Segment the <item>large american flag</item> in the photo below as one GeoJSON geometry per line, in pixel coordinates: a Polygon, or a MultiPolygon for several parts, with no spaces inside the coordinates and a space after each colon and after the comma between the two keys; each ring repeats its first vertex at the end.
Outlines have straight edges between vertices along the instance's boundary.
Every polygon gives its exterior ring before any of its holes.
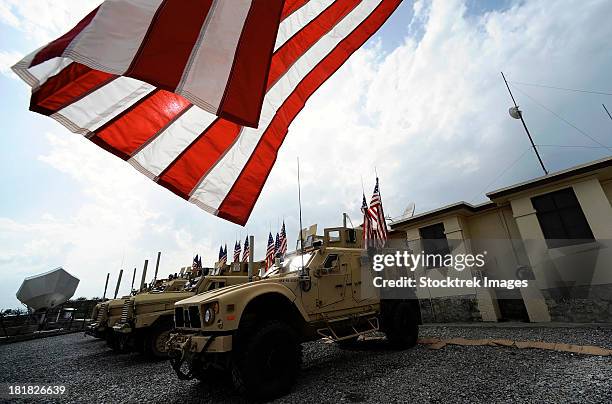
{"type": "Polygon", "coordinates": [[[281,257],[283,258],[287,251],[287,238],[285,225],[284,220],[283,222],[280,233],[280,245],[277,252],[280,253],[281,257]]]}
{"type": "Polygon", "coordinates": [[[242,225],[246,223],[271,169],[291,123],[313,93],[359,48],[374,34],[400,4],[401,0],[260,0],[143,1],[116,0],[105,2],[63,36],[27,56],[12,69],[33,88],[29,109],[53,118],[75,133],[81,134],[102,148],[124,160],[154,181],[212,214],[242,225]]]}
{"type": "Polygon", "coordinates": [[[275,247],[275,243],[271,232],[270,231],[265,259],[266,269],[270,268],[273,264],[274,263],[275,247]]]}

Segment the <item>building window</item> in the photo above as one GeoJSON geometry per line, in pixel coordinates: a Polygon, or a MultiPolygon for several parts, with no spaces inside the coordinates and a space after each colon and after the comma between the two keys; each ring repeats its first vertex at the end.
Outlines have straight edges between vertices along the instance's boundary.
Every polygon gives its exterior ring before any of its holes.
{"type": "MultiPolygon", "coordinates": [[[[419,230],[423,245],[423,251],[426,256],[433,256],[437,255],[443,257],[448,254],[450,254],[450,250],[447,238],[445,233],[443,223],[437,224],[421,228],[419,230]]],[[[443,258],[439,259],[426,259],[426,268],[437,268],[442,267],[443,258]]]]}
{"type": "Polygon", "coordinates": [[[534,208],[541,228],[549,248],[556,248],[571,245],[590,242],[595,239],[584,214],[572,188],[568,188],[536,197],[531,199],[534,208]]]}

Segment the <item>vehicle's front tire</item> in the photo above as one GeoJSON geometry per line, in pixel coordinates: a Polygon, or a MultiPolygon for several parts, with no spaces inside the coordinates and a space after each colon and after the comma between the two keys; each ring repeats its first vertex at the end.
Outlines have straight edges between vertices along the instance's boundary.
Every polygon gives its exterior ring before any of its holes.
{"type": "Polygon", "coordinates": [[[118,339],[114,332],[111,330],[107,330],[106,333],[105,338],[107,346],[113,350],[115,352],[119,352],[119,348],[118,339]]]}
{"type": "Polygon", "coordinates": [[[301,349],[296,332],[288,325],[279,321],[267,321],[243,338],[241,345],[235,352],[232,369],[232,378],[235,388],[240,392],[252,398],[259,399],[270,399],[278,397],[288,392],[295,382],[299,368],[301,353],[301,349]]]}
{"type": "Polygon", "coordinates": [[[413,307],[409,302],[399,302],[392,310],[392,311],[387,318],[384,331],[391,346],[396,349],[407,349],[416,345],[418,338],[418,319],[413,307]]]}
{"type": "Polygon", "coordinates": [[[166,344],[168,342],[170,334],[170,328],[155,327],[149,334],[146,339],[146,352],[153,357],[157,359],[169,359],[168,350],[166,344]]]}

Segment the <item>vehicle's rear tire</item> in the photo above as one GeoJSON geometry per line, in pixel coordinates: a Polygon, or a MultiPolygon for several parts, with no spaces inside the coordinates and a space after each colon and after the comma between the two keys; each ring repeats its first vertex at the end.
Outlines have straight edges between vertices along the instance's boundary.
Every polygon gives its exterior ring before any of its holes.
{"type": "Polygon", "coordinates": [[[299,369],[301,356],[301,347],[296,332],[288,325],[279,321],[267,321],[243,339],[242,346],[237,347],[232,366],[232,378],[234,386],[239,392],[255,399],[270,399],[278,397],[288,392],[294,384],[299,369]]]}
{"type": "Polygon", "coordinates": [[[407,302],[400,302],[395,306],[387,318],[384,331],[391,346],[396,349],[407,349],[416,345],[418,338],[418,318],[412,305],[407,302]]]}

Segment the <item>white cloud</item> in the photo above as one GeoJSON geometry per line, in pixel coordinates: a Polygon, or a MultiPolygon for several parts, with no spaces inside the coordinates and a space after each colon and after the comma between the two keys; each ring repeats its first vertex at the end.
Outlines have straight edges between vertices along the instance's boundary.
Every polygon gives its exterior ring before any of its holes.
{"type": "Polygon", "coordinates": [[[0,51],[0,73],[11,79],[15,79],[19,78],[12,72],[11,67],[16,63],[23,57],[23,53],[12,51],[0,51]]]}
{"type": "MultiPolygon", "coordinates": [[[[106,153],[102,153],[93,145],[76,135],[70,134],[62,136],[47,134],[50,151],[39,158],[53,169],[67,174],[84,195],[77,210],[65,217],[56,217],[49,213],[43,213],[37,221],[21,223],[9,218],[0,218],[0,265],[17,280],[33,273],[44,271],[60,265],[82,280],[78,295],[101,295],[106,272],[111,272],[114,277],[122,264],[128,269],[135,265],[140,272],[144,258],[154,259],[158,248],[162,251],[162,274],[177,271],[180,266],[190,265],[193,252],[203,253],[208,257],[212,257],[213,248],[209,240],[188,229],[176,224],[172,218],[162,212],[156,202],[169,197],[155,187],[124,163],[106,153]]],[[[44,201],[40,201],[41,211],[45,212],[44,201]]],[[[126,291],[129,285],[124,281],[122,290],[126,291]]]]}
{"type": "Polygon", "coordinates": [[[57,0],[51,1],[29,0],[0,0],[0,22],[5,24],[25,34],[27,38],[39,43],[39,46],[63,34],[73,27],[76,23],[103,1],[97,0],[57,0]]]}
{"type": "MultiPolygon", "coordinates": [[[[355,225],[360,221],[361,177],[368,197],[373,187],[375,167],[378,172],[387,214],[400,215],[409,201],[416,201],[417,212],[480,195],[494,188],[540,174],[537,162],[530,151],[503,176],[484,188],[530,146],[519,123],[506,115],[510,101],[499,73],[502,69],[510,79],[577,88],[609,89],[612,26],[607,20],[612,13],[612,2],[531,0],[513,3],[511,8],[471,16],[464,0],[419,1],[413,4],[414,16],[402,45],[387,53],[379,38],[357,52],[312,98],[293,124],[246,229],[242,229],[207,214],[150,182],[123,162],[103,152],[81,138],[70,134],[49,137],[50,151],[41,158],[50,168],[72,180],[81,192],[74,214],[67,218],[47,211],[41,201],[39,220],[0,218],[0,265],[22,276],[60,264],[81,274],[83,295],[98,295],[107,269],[117,269],[122,259],[131,266],[161,249],[166,270],[188,264],[193,252],[203,252],[209,263],[216,254],[219,242],[231,243],[248,232],[256,235],[257,256],[263,255],[265,237],[284,217],[292,241],[298,229],[296,156],[300,156],[305,226],[316,221],[321,227],[340,224],[342,211],[349,212],[355,225]]],[[[600,109],[604,100],[577,94],[520,87],[603,142],[609,132],[609,120],[600,109]]],[[[39,28],[46,36],[56,36],[92,8],[93,1],[71,10],[74,2],[55,2],[61,11],[54,10],[51,22],[37,22],[35,6],[44,2],[0,1],[0,20],[34,37],[39,28]]],[[[589,141],[517,92],[517,97],[537,143],[593,145],[589,141]]],[[[549,169],[554,170],[609,154],[605,149],[541,149],[549,169]]]]}

